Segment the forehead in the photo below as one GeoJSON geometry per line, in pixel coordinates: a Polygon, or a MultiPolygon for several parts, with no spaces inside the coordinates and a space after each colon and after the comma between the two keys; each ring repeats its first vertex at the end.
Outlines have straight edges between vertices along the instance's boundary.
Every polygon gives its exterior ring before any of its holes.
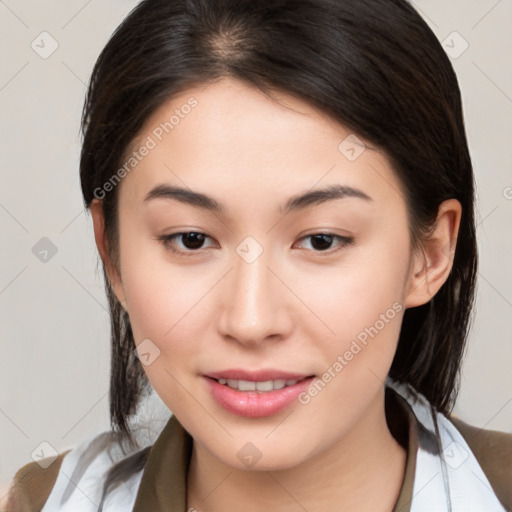
{"type": "Polygon", "coordinates": [[[151,147],[124,180],[122,194],[134,201],[142,202],[144,197],[155,184],[168,183],[221,195],[259,195],[270,189],[283,192],[283,198],[304,190],[337,183],[365,190],[368,195],[374,194],[384,197],[396,196],[400,187],[385,156],[327,115],[301,100],[282,92],[272,93],[278,101],[269,97],[259,90],[234,79],[223,79],[218,81],[190,88],[164,102],[146,121],[132,147],[136,151],[145,145],[151,147]]]}

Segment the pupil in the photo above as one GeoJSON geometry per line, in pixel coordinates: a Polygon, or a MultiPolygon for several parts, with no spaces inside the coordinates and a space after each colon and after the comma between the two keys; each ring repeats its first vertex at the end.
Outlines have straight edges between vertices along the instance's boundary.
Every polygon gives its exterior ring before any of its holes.
{"type": "Polygon", "coordinates": [[[183,235],[182,235],[184,243],[185,246],[190,249],[196,249],[201,247],[204,241],[204,235],[200,233],[190,232],[192,233],[187,233],[183,235]]]}
{"type": "Polygon", "coordinates": [[[316,249],[320,250],[324,250],[329,248],[332,242],[332,236],[324,234],[319,234],[317,235],[313,235],[312,238],[312,246],[316,249]],[[315,243],[315,241],[319,241],[319,243],[315,243]]]}

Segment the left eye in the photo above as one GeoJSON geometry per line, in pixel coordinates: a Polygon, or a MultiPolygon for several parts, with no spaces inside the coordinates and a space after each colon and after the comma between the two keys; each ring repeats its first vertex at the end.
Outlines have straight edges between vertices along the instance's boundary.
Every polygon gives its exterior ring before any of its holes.
{"type": "Polygon", "coordinates": [[[349,237],[345,237],[329,233],[315,233],[302,238],[301,240],[306,240],[310,239],[312,248],[317,252],[325,252],[330,250],[332,245],[333,241],[338,240],[338,248],[333,250],[337,250],[344,247],[352,244],[354,240],[349,237]]]}
{"type": "Polygon", "coordinates": [[[190,232],[181,232],[170,235],[165,235],[158,238],[163,244],[174,252],[183,254],[197,252],[197,250],[202,248],[204,241],[210,237],[200,232],[190,232]],[[181,238],[183,248],[175,248],[176,241],[181,238]]]}

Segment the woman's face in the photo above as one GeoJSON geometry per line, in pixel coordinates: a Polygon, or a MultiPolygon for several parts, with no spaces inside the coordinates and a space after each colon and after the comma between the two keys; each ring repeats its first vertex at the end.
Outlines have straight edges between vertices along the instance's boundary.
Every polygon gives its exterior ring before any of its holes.
{"type": "Polygon", "coordinates": [[[114,286],[128,313],[147,376],[156,392],[198,443],[223,462],[237,468],[248,467],[247,456],[259,459],[258,468],[288,468],[328,449],[382,407],[382,390],[395,352],[404,310],[408,305],[411,254],[406,205],[401,188],[385,156],[353,140],[351,132],[303,102],[281,93],[288,109],[257,90],[234,80],[224,80],[190,89],[161,106],[145,124],[134,147],[137,153],[128,164],[119,192],[120,279],[114,286]],[[279,381],[316,376],[280,390],[254,392],[233,389],[205,375],[236,380],[259,381],[261,390],[283,386],[279,381]],[[328,189],[339,190],[337,194],[318,193],[300,201],[299,197],[328,189]],[[343,195],[344,186],[359,192],[343,195]],[[180,236],[184,231],[202,234],[180,236]]]}

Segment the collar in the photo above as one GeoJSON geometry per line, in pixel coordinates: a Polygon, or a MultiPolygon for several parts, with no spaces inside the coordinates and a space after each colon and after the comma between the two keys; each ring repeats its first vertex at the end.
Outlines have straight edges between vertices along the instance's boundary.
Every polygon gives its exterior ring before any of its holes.
{"type": "MultiPolygon", "coordinates": [[[[405,400],[415,419],[417,446],[412,495],[402,493],[400,498],[404,498],[404,509],[396,507],[394,512],[430,512],[434,510],[441,512],[481,512],[506,512],[504,507],[500,503],[475,455],[460,432],[449,418],[435,409],[427,399],[408,384],[400,384],[388,378],[387,385],[392,388],[405,400]]],[[[404,489],[407,485],[408,474],[405,475],[404,489]]]]}
{"type": "MultiPolygon", "coordinates": [[[[169,420],[151,449],[145,467],[135,501],[133,512],[161,511],[172,512],[186,512],[186,483],[193,443],[193,439],[173,415],[169,420]]],[[[386,406],[387,416],[390,420],[390,429],[399,442],[407,449],[407,459],[403,484],[393,512],[410,512],[413,492],[418,445],[418,424],[413,411],[406,400],[391,388],[386,388],[386,406]]]]}
{"type": "Polygon", "coordinates": [[[193,439],[173,414],[152,447],[147,460],[135,501],[133,512],[161,511],[172,512],[186,512],[186,483],[189,465],[192,452],[193,439]]]}

